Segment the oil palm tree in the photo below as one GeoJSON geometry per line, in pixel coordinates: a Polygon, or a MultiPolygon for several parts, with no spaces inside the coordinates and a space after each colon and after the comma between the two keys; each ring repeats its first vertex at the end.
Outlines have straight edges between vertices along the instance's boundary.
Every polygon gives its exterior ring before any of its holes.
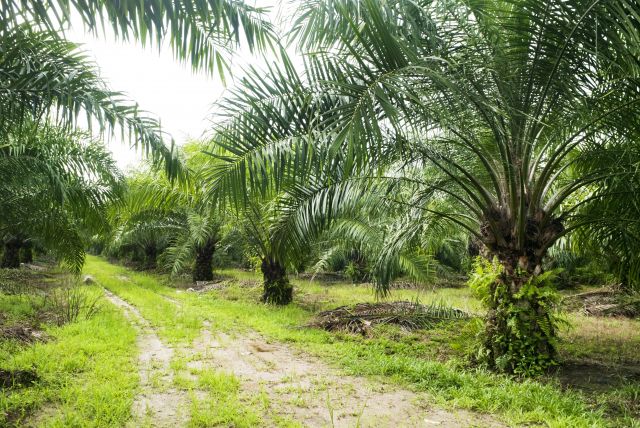
{"type": "Polygon", "coordinates": [[[238,0],[217,0],[175,1],[147,0],[140,2],[117,2],[101,0],[78,1],[58,0],[44,2],[36,0],[0,0],[0,36],[27,22],[37,31],[58,33],[69,26],[72,17],[79,18],[88,29],[96,33],[109,27],[119,39],[135,39],[143,44],[154,43],[159,47],[162,42],[168,41],[176,57],[191,63],[193,67],[211,72],[228,68],[230,56],[234,48],[245,43],[251,51],[267,48],[274,41],[274,28],[266,18],[267,8],[255,7],[238,0]]]}
{"type": "Polygon", "coordinates": [[[165,259],[173,274],[183,271],[186,266],[191,266],[193,282],[213,280],[213,256],[222,237],[222,227],[226,214],[224,205],[218,206],[215,200],[208,198],[204,181],[201,176],[208,166],[210,158],[202,153],[202,145],[196,141],[184,146],[185,164],[189,170],[190,176],[188,182],[179,187],[173,186],[167,181],[162,182],[166,191],[152,190],[149,194],[151,198],[147,199],[152,205],[169,208],[168,213],[178,219],[178,226],[170,236],[170,245],[165,254],[165,259]]]}
{"type": "MultiPolygon", "coordinates": [[[[40,129],[55,127],[67,133],[79,128],[83,119],[89,127],[97,124],[101,131],[112,133],[119,130],[134,147],[142,149],[157,166],[163,166],[170,177],[184,177],[173,142],[165,144],[166,137],[156,120],[147,115],[120,93],[111,91],[97,73],[97,69],[78,48],[76,44],[66,40],[63,33],[74,13],[94,33],[110,25],[117,38],[134,38],[144,43],[153,41],[159,48],[162,41],[168,41],[177,57],[209,72],[217,70],[223,75],[231,53],[242,41],[252,50],[266,48],[274,37],[272,27],[264,18],[264,9],[249,6],[240,1],[218,0],[187,2],[114,2],[104,1],[72,2],[63,0],[50,2],[0,0],[0,146],[5,164],[21,160],[15,154],[25,147],[32,135],[42,136],[40,129]]],[[[13,209],[4,220],[6,264],[15,265],[14,249],[25,243],[23,232],[33,226],[47,243],[63,252],[77,269],[83,258],[74,217],[68,217],[69,210],[78,206],[60,198],[56,191],[76,192],[77,202],[90,212],[86,192],[96,197],[98,186],[89,189],[85,175],[107,165],[92,164],[97,148],[70,168],[78,174],[61,184],[52,179],[49,189],[43,185],[42,177],[47,174],[47,165],[36,163],[40,170],[24,169],[38,185],[31,189],[31,182],[2,189],[10,194],[13,209]],[[7,225],[17,223],[20,229],[10,233],[7,225]],[[44,217],[51,224],[38,228],[44,217]],[[36,192],[41,192],[42,199],[36,199],[36,192]]],[[[67,138],[58,138],[53,147],[61,152],[77,150],[77,145],[71,141],[66,149],[60,143],[76,138],[72,135],[67,138]]],[[[8,168],[0,171],[0,175],[8,176],[19,171],[8,168]]],[[[43,154],[47,147],[38,146],[43,154]]]]}
{"type": "MultiPolygon", "coordinates": [[[[302,2],[290,37],[298,43],[305,58],[305,70],[295,71],[290,63],[251,75],[227,103],[229,114],[221,126],[225,147],[232,153],[225,168],[218,169],[216,183],[235,199],[253,188],[303,186],[310,173],[342,165],[342,184],[364,175],[376,182],[392,179],[416,186],[415,196],[403,202],[428,215],[415,217],[426,222],[451,222],[481,244],[483,255],[496,261],[486,300],[488,305],[485,340],[479,355],[493,368],[511,373],[536,374],[555,363],[556,334],[553,312],[553,291],[542,268],[543,259],[555,241],[593,221],[579,217],[574,209],[585,189],[633,167],[627,163],[602,163],[589,172],[579,173],[578,164],[587,151],[602,150],[609,144],[637,145],[640,84],[638,2],[625,0],[555,1],[514,0],[502,1],[315,0],[302,2]],[[429,181],[415,181],[404,172],[418,168],[428,171],[429,181]]],[[[348,199],[337,193],[345,187],[330,181],[323,192],[328,203],[317,203],[310,218],[330,220],[348,199]]],[[[412,233],[397,234],[403,240],[412,233]]]]}
{"type": "Polygon", "coordinates": [[[0,210],[3,214],[0,220],[0,232],[4,245],[2,267],[17,268],[20,262],[19,253],[21,248],[28,248],[34,241],[60,257],[75,271],[79,271],[84,261],[84,232],[98,233],[106,226],[105,217],[106,207],[120,196],[122,188],[122,177],[115,164],[103,145],[80,133],[73,133],[57,128],[45,127],[34,134],[16,141],[11,140],[0,148],[0,210]]]}
{"type": "Polygon", "coordinates": [[[640,289],[640,144],[631,145],[624,142],[608,143],[605,149],[586,152],[577,169],[578,173],[587,174],[600,169],[602,164],[622,165],[616,173],[583,190],[579,202],[573,205],[575,219],[584,224],[569,240],[570,248],[575,252],[604,262],[610,272],[614,274],[624,289],[631,291],[640,289]]]}
{"type": "Polygon", "coordinates": [[[125,39],[132,37],[144,43],[154,40],[158,46],[167,39],[177,57],[190,63],[196,68],[212,72],[219,69],[221,76],[228,65],[229,55],[243,40],[251,50],[266,48],[274,38],[272,26],[264,19],[264,9],[251,7],[240,1],[216,0],[189,2],[168,2],[152,1],[115,3],[107,1],[72,2],[63,0],[50,2],[1,0],[0,6],[0,139],[11,133],[18,136],[28,134],[27,123],[37,127],[41,122],[54,121],[58,126],[75,127],[80,114],[86,116],[88,125],[98,124],[101,130],[113,131],[117,128],[127,133],[132,146],[140,148],[158,164],[163,164],[172,177],[181,174],[173,145],[165,145],[166,138],[156,120],[147,115],[120,93],[111,91],[99,76],[95,67],[79,49],[77,45],[64,38],[63,31],[68,25],[72,14],[78,15],[88,28],[97,33],[99,29],[110,26],[118,37],[125,39]]]}
{"type": "Polygon", "coordinates": [[[144,253],[146,268],[154,268],[159,255],[172,274],[180,273],[191,266],[193,281],[210,281],[213,277],[212,262],[216,247],[221,237],[221,228],[224,210],[217,207],[214,201],[207,197],[201,175],[210,157],[202,155],[200,143],[190,143],[181,149],[184,164],[188,172],[188,177],[179,184],[172,182],[168,176],[158,175],[156,171],[151,169],[140,172],[128,179],[126,195],[123,202],[112,207],[111,221],[114,232],[110,238],[109,252],[115,253],[131,251],[144,253]]]}
{"type": "Polygon", "coordinates": [[[9,139],[17,141],[28,136],[40,127],[50,124],[61,128],[78,129],[78,120],[86,117],[85,123],[90,126],[97,124],[102,131],[113,132],[119,129],[128,136],[132,146],[141,148],[148,153],[153,161],[175,175],[180,174],[179,165],[172,145],[165,145],[166,137],[155,120],[147,116],[119,93],[109,90],[98,74],[96,68],[74,44],[63,39],[54,33],[36,33],[28,26],[22,25],[0,34],[0,86],[0,142],[9,139]]]}

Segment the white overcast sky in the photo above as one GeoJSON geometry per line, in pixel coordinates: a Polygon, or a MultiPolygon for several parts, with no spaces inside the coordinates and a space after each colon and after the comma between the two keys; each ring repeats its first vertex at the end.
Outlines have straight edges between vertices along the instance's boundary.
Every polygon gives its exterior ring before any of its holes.
{"type": "MultiPolygon", "coordinates": [[[[107,37],[95,36],[85,31],[81,24],[75,24],[66,33],[67,39],[82,45],[82,49],[93,58],[99,68],[101,76],[106,80],[112,90],[123,92],[139,104],[142,109],[160,119],[163,129],[171,134],[178,144],[182,144],[190,139],[198,139],[207,128],[208,118],[212,112],[212,105],[224,92],[225,88],[217,74],[208,75],[203,72],[195,73],[188,64],[178,62],[174,57],[169,46],[159,49],[155,46],[143,47],[135,41],[128,42],[118,41],[111,35],[110,29],[106,29],[107,37]]],[[[138,163],[140,156],[125,143],[118,141],[109,141],[109,147],[121,168],[125,169],[138,163]]],[[[241,66],[251,63],[263,62],[265,60],[252,55],[244,48],[234,56],[232,70],[236,71],[235,75],[241,75],[241,66]]],[[[259,5],[271,7],[272,11],[271,15],[274,21],[280,8],[280,0],[258,0],[259,5]]],[[[227,79],[227,88],[234,86],[231,74],[227,79]]]]}

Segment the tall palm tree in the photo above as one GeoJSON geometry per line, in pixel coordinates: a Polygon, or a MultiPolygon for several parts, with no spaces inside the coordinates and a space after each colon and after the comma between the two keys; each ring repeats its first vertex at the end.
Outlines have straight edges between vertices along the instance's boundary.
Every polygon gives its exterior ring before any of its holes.
{"type": "MultiPolygon", "coordinates": [[[[231,152],[226,169],[217,170],[217,186],[229,188],[228,194],[240,198],[247,188],[302,186],[310,172],[341,166],[343,185],[364,174],[374,181],[393,179],[415,187],[414,197],[404,201],[429,216],[415,216],[421,221],[453,223],[481,244],[484,256],[497,260],[489,289],[485,342],[480,354],[492,368],[514,373],[535,374],[554,364],[556,355],[552,289],[541,266],[550,247],[560,238],[588,224],[575,211],[584,190],[633,166],[626,163],[604,163],[586,173],[576,167],[587,151],[602,150],[614,143],[626,146],[639,142],[636,120],[640,106],[639,3],[625,0],[511,1],[469,0],[416,1],[402,0],[303,1],[290,37],[298,42],[305,58],[305,70],[295,71],[290,63],[251,75],[228,103],[229,118],[221,125],[225,148],[231,152]],[[428,171],[429,181],[414,180],[404,172],[418,168],[428,171]]],[[[316,204],[312,218],[332,219],[334,211],[342,209],[344,195],[336,196],[344,188],[332,180],[322,193],[333,203],[316,204]]]]}

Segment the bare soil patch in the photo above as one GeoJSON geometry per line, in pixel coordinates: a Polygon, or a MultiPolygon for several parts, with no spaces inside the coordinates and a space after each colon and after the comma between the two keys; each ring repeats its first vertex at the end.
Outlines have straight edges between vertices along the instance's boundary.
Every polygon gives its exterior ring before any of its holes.
{"type": "Polygon", "coordinates": [[[630,383],[640,382],[640,366],[636,365],[606,365],[593,362],[566,362],[556,370],[554,374],[560,382],[562,386],[574,389],[578,389],[588,393],[593,392],[603,392],[614,388],[618,388],[630,383]]]}
{"type": "Polygon", "coordinates": [[[48,338],[47,334],[43,331],[30,325],[19,325],[4,326],[0,326],[0,340],[5,340],[9,339],[24,343],[42,342],[47,340],[48,338]]]}
{"type": "Polygon", "coordinates": [[[422,427],[429,426],[452,427],[481,426],[504,426],[488,416],[464,411],[450,412],[430,407],[428,396],[401,389],[390,385],[374,382],[364,378],[344,375],[316,358],[302,353],[280,343],[271,343],[255,333],[232,336],[222,333],[215,335],[205,327],[201,336],[194,344],[194,350],[203,357],[189,363],[192,369],[212,368],[231,373],[240,378],[243,390],[250,395],[264,393],[268,394],[272,412],[278,416],[290,418],[310,427],[324,427],[328,426],[343,427],[422,427]]]}
{"type": "Polygon", "coordinates": [[[132,408],[134,417],[129,426],[134,427],[146,425],[157,427],[169,427],[184,426],[189,418],[185,411],[188,401],[184,392],[171,387],[172,383],[172,372],[170,368],[170,362],[173,355],[173,349],[162,342],[154,330],[135,307],[107,290],[105,290],[106,297],[114,304],[124,310],[125,316],[132,321],[139,331],[137,342],[139,350],[139,368],[141,391],[135,399],[132,408]]]}

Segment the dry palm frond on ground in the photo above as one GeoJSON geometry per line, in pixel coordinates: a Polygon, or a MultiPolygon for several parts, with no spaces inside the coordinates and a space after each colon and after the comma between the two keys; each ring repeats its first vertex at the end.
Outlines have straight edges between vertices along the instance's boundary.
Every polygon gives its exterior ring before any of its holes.
{"type": "Polygon", "coordinates": [[[640,294],[632,292],[625,292],[614,286],[609,286],[572,295],[565,298],[564,305],[570,310],[574,310],[579,311],[589,316],[605,316],[635,318],[640,314],[640,294]]]}
{"type": "Polygon", "coordinates": [[[471,315],[463,311],[440,304],[423,305],[417,302],[403,301],[395,302],[361,303],[350,306],[344,306],[331,310],[323,311],[316,316],[309,326],[321,328],[328,331],[345,331],[364,334],[374,325],[383,324],[394,324],[406,329],[411,330],[430,327],[440,322],[471,318],[471,315]]]}

